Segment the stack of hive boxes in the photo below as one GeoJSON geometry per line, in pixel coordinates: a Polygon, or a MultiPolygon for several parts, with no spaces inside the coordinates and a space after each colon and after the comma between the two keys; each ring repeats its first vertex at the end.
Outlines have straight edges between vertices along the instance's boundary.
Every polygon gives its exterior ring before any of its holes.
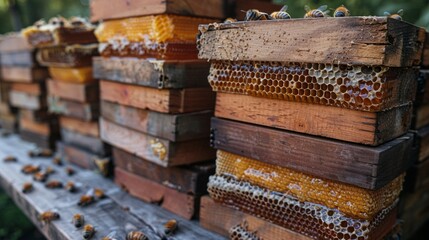
{"type": "Polygon", "coordinates": [[[115,166],[115,182],[137,197],[149,202],[162,203],[162,207],[183,217],[189,219],[197,215],[200,195],[207,193],[206,187],[208,176],[214,173],[214,164],[206,161],[215,159],[215,151],[209,147],[210,118],[213,114],[214,96],[206,80],[210,64],[198,59],[195,38],[198,32],[198,24],[212,22],[213,19],[203,17],[222,18],[222,1],[178,1],[156,2],[143,0],[127,3],[119,0],[111,1],[96,0],[91,2],[92,21],[103,21],[95,31],[100,45],[99,50],[101,57],[93,58],[94,77],[100,79],[101,114],[100,127],[102,139],[113,146],[113,157],[115,166]]]}
{"type": "MultiPolygon", "coordinates": [[[[22,139],[36,143],[37,146],[43,148],[54,148],[56,139],[58,138],[58,126],[57,119],[49,115],[47,108],[45,83],[48,76],[47,69],[38,65],[35,56],[35,49],[30,46],[20,34],[12,34],[4,36],[0,44],[3,81],[8,82],[9,99],[10,105],[18,109],[19,113],[19,131],[22,139]]],[[[13,125],[14,120],[10,118],[10,125],[13,125]]]]}
{"type": "Polygon", "coordinates": [[[400,211],[399,218],[404,221],[402,225],[404,239],[410,239],[413,235],[423,224],[429,220],[429,69],[429,36],[426,32],[426,39],[423,51],[423,59],[418,80],[418,86],[414,108],[414,116],[411,128],[411,132],[415,133],[415,154],[413,155],[412,164],[407,173],[404,190],[404,193],[401,198],[400,211]]]}
{"type": "Polygon", "coordinates": [[[100,170],[103,174],[108,175],[109,163],[107,157],[110,153],[109,149],[100,138],[98,122],[99,112],[99,85],[92,75],[92,57],[98,55],[98,47],[97,40],[94,34],[95,27],[84,19],[76,17],[68,19],[57,17],[50,19],[48,23],[38,22],[33,26],[25,29],[23,33],[28,37],[30,43],[39,48],[37,56],[40,65],[48,67],[51,78],[47,82],[49,105],[49,111],[58,114],[62,139],[58,144],[61,155],[70,162],[85,168],[100,170]]]}
{"type": "Polygon", "coordinates": [[[211,60],[209,82],[217,95],[215,116],[212,120],[212,143],[217,150],[216,175],[211,177],[208,186],[210,197],[201,199],[201,224],[207,228],[235,239],[245,236],[275,239],[281,234],[283,239],[380,239],[393,229],[396,222],[397,204],[410,154],[413,140],[412,134],[406,134],[411,124],[412,102],[415,94],[417,70],[424,38],[420,29],[408,23],[386,18],[349,17],[341,19],[333,18],[246,22],[201,25],[197,42],[200,58],[211,60]]]}

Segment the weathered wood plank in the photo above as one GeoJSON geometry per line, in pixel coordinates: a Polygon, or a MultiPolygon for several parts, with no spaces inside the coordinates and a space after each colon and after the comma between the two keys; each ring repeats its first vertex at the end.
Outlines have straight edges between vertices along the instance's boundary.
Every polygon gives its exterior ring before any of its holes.
{"type": "Polygon", "coordinates": [[[58,137],[57,135],[48,135],[48,136],[37,133],[24,129],[20,129],[19,132],[20,138],[25,141],[33,143],[38,147],[40,148],[44,148],[55,149],[55,142],[57,141],[58,137]]]}
{"type": "Polygon", "coordinates": [[[93,72],[95,78],[133,84],[155,88],[175,88],[179,89],[183,88],[204,87],[209,87],[208,82],[206,81],[209,71],[209,62],[198,60],[185,60],[181,61],[169,60],[152,60],[132,58],[113,58],[93,57],[93,72]]]}
{"type": "Polygon", "coordinates": [[[126,84],[117,83],[103,80],[104,81],[100,81],[100,95],[101,99],[128,106],[156,111],[166,113],[182,113],[209,110],[213,109],[215,96],[210,88],[194,88],[179,90],[168,90],[166,89],[160,90],[152,88],[126,84]]]}
{"type": "Polygon", "coordinates": [[[199,52],[199,57],[204,59],[219,60],[243,60],[266,61],[336,63],[366,65],[382,65],[394,67],[420,65],[422,47],[424,40],[421,35],[418,27],[402,21],[384,17],[350,17],[347,18],[299,19],[264,21],[240,22],[229,24],[221,24],[203,25],[199,26],[200,34],[197,41],[199,52]]]}
{"type": "Polygon", "coordinates": [[[49,114],[46,110],[36,110],[22,109],[23,108],[19,109],[19,118],[21,118],[34,122],[45,122],[50,120],[53,116],[49,114]]]}
{"type": "Polygon", "coordinates": [[[424,104],[416,107],[415,111],[415,115],[413,119],[412,128],[414,129],[418,129],[423,127],[429,124],[429,102],[428,104],[424,104]]]}
{"type": "Polygon", "coordinates": [[[187,193],[182,193],[174,189],[165,186],[143,177],[138,176],[116,167],[115,170],[115,182],[132,195],[147,202],[160,204],[160,206],[186,219],[191,219],[198,216],[199,204],[199,198],[187,193]]]}
{"type": "Polygon", "coordinates": [[[33,51],[21,51],[19,52],[2,52],[0,55],[0,64],[3,66],[15,66],[28,67],[32,67],[37,65],[37,63],[35,60],[35,55],[33,51]]]}
{"type": "Polygon", "coordinates": [[[9,97],[10,103],[11,106],[19,108],[23,108],[31,110],[41,110],[46,108],[46,101],[45,96],[40,96],[29,94],[25,92],[23,92],[11,90],[9,93],[9,97]]]}
{"type": "Polygon", "coordinates": [[[105,119],[141,132],[154,136],[166,139],[175,142],[185,141],[194,139],[205,138],[209,137],[210,121],[210,117],[214,114],[210,110],[192,113],[178,114],[175,115],[162,113],[125,106],[106,101],[101,101],[101,114],[105,119]]]}
{"type": "Polygon", "coordinates": [[[415,131],[416,135],[415,134],[417,148],[418,154],[416,161],[422,162],[423,161],[428,158],[429,158],[429,126],[425,126],[425,127],[419,129],[415,131]]]}
{"type": "Polygon", "coordinates": [[[404,195],[402,199],[403,203],[405,206],[403,210],[400,213],[399,217],[404,221],[402,229],[403,229],[403,235],[404,239],[412,239],[413,235],[417,232],[418,229],[424,225],[429,219],[429,193],[428,188],[424,189],[421,189],[417,192],[410,194],[404,195]]]}
{"type": "Polygon", "coordinates": [[[15,52],[28,51],[32,51],[33,47],[32,46],[28,44],[27,40],[19,33],[21,32],[14,32],[16,33],[11,33],[2,37],[2,39],[0,43],[0,53],[15,52]]]}
{"type": "Polygon", "coordinates": [[[80,84],[64,82],[62,81],[48,80],[47,83],[48,94],[51,96],[73,101],[85,103],[91,102],[95,102],[99,100],[99,91],[98,82],[89,83],[85,84],[80,84]]]}
{"type": "Polygon", "coordinates": [[[422,68],[426,68],[425,69],[429,68],[429,32],[426,32],[425,41],[423,47],[422,68]]]}
{"type": "Polygon", "coordinates": [[[12,114],[0,114],[0,125],[2,129],[2,132],[7,133],[15,133],[17,130],[17,121],[18,123],[16,116],[12,114]]]}
{"type": "Polygon", "coordinates": [[[297,102],[283,101],[233,94],[217,93],[215,116],[235,120],[309,134],[321,136],[345,141],[370,145],[378,145],[393,139],[406,133],[410,125],[412,112],[411,105],[406,105],[377,113],[357,111],[346,109],[297,102]]]}
{"type": "Polygon", "coordinates": [[[48,136],[51,134],[53,134],[56,129],[51,129],[51,124],[47,122],[45,123],[41,123],[35,122],[25,118],[20,118],[19,121],[20,129],[22,129],[30,131],[41,135],[48,136]]]}
{"type": "Polygon", "coordinates": [[[91,153],[102,156],[106,156],[108,154],[108,150],[102,140],[99,138],[87,135],[82,134],[78,132],[71,131],[65,128],[61,128],[61,134],[63,142],[64,142],[71,145],[76,146],[91,152],[91,153]]]}
{"type": "Polygon", "coordinates": [[[1,69],[1,73],[4,81],[13,82],[18,82],[29,83],[42,81],[46,79],[49,75],[49,74],[46,68],[36,68],[20,67],[2,66],[1,69]]]}
{"type": "Polygon", "coordinates": [[[218,18],[225,18],[224,7],[224,1],[220,0],[204,0],[197,2],[190,0],[173,0],[169,1],[155,0],[130,0],[126,2],[118,0],[113,0],[107,4],[102,0],[92,0],[90,6],[91,14],[91,21],[94,22],[111,19],[124,18],[146,15],[166,14],[164,13],[172,14],[196,16],[218,18]]]}
{"type": "Polygon", "coordinates": [[[100,131],[102,140],[116,147],[120,148],[159,165],[166,167],[184,165],[214,159],[215,153],[214,149],[210,148],[208,139],[200,139],[183,142],[173,142],[148,135],[147,134],[138,132],[111,122],[102,118],[100,120],[100,131]]]}
{"type": "Polygon", "coordinates": [[[116,166],[129,172],[166,186],[177,190],[181,192],[200,196],[207,193],[207,188],[208,176],[215,174],[215,164],[212,162],[176,167],[163,167],[141,158],[118,148],[113,148],[113,157],[115,165],[116,166]]]}
{"type": "Polygon", "coordinates": [[[91,103],[81,103],[73,101],[56,98],[57,97],[48,96],[48,102],[49,112],[71,117],[77,118],[86,121],[90,121],[97,120],[99,116],[99,102],[91,103]]]}
{"type": "Polygon", "coordinates": [[[44,86],[44,84],[42,83],[12,83],[8,86],[10,86],[10,90],[13,91],[22,92],[37,96],[39,96],[45,93],[44,86]]]}
{"type": "Polygon", "coordinates": [[[59,119],[61,128],[64,128],[70,131],[78,132],[78,133],[98,138],[100,136],[99,132],[99,128],[98,121],[89,122],[87,121],[83,121],[79,119],[61,116],[59,119]]]}
{"type": "Polygon", "coordinates": [[[43,66],[51,67],[66,68],[70,68],[87,67],[92,65],[92,56],[98,56],[98,44],[88,44],[86,45],[79,45],[57,46],[39,48],[37,52],[37,59],[39,64],[43,66]]]}
{"type": "Polygon", "coordinates": [[[289,168],[316,176],[346,183],[368,189],[378,189],[384,186],[405,171],[409,166],[411,161],[410,156],[413,140],[411,133],[376,147],[371,147],[311,136],[275,129],[216,118],[212,118],[212,143],[215,148],[234,153],[271,164],[289,168]],[[324,154],[320,154],[320,149],[324,149],[324,154]]]}
{"type": "Polygon", "coordinates": [[[215,202],[208,196],[201,197],[200,220],[200,225],[209,230],[217,233],[226,237],[230,236],[229,231],[234,227],[247,223],[249,232],[255,232],[257,236],[263,239],[270,239],[287,240],[291,239],[298,240],[309,240],[312,238],[305,236],[264,220],[242,212],[233,208],[227,207],[215,202]]]}

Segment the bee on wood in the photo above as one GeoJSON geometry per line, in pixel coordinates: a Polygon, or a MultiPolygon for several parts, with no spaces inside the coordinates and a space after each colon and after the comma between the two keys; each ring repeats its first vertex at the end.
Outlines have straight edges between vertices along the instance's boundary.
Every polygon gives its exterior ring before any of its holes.
{"type": "Polygon", "coordinates": [[[226,23],[232,23],[237,22],[237,19],[232,18],[228,18],[223,22],[226,23]]]}
{"type": "Polygon", "coordinates": [[[52,167],[49,167],[49,166],[45,169],[44,173],[45,171],[45,174],[50,175],[56,172],[55,171],[52,167]]]}
{"type": "Polygon", "coordinates": [[[52,160],[53,164],[57,165],[58,166],[62,166],[63,165],[61,157],[57,156],[55,156],[52,160]]]}
{"type": "Polygon", "coordinates": [[[329,10],[327,10],[327,5],[323,5],[316,9],[312,9],[308,6],[306,4],[305,9],[306,13],[304,16],[304,18],[316,18],[327,17],[329,12],[329,10]]]}
{"type": "Polygon", "coordinates": [[[246,12],[245,21],[249,21],[266,20],[272,20],[271,16],[268,14],[264,12],[260,12],[259,10],[255,9],[251,9],[246,12]]]}
{"type": "Polygon", "coordinates": [[[67,191],[72,193],[76,192],[77,189],[76,188],[75,184],[72,182],[70,181],[66,183],[65,188],[67,191]]]}
{"type": "Polygon", "coordinates": [[[334,12],[334,17],[345,17],[350,16],[350,11],[343,5],[341,5],[341,6],[337,8],[334,12]]]}
{"type": "Polygon", "coordinates": [[[164,224],[164,232],[166,235],[170,235],[174,233],[177,229],[178,228],[178,224],[177,220],[173,219],[172,219],[168,221],[164,224]]]}
{"type": "Polygon", "coordinates": [[[47,180],[48,176],[48,174],[40,172],[38,172],[33,175],[33,180],[36,181],[41,182],[45,182],[47,180]]]}
{"type": "Polygon", "coordinates": [[[63,185],[60,181],[54,180],[50,181],[45,184],[45,187],[51,189],[55,189],[62,188],[63,186],[63,185]]]}
{"type": "Polygon", "coordinates": [[[74,175],[75,174],[75,170],[74,169],[70,167],[66,167],[65,170],[66,174],[69,176],[74,175]]]}
{"type": "Polygon", "coordinates": [[[46,149],[41,149],[31,150],[28,152],[28,156],[32,158],[39,157],[51,157],[53,154],[52,150],[45,148],[46,149]]]}
{"type": "Polygon", "coordinates": [[[33,184],[29,182],[27,182],[23,184],[22,191],[24,193],[28,193],[32,191],[33,189],[33,184]]]}
{"type": "Polygon", "coordinates": [[[272,15],[270,15],[272,19],[291,19],[291,17],[289,13],[287,11],[288,7],[289,6],[285,5],[279,10],[281,11],[274,12],[270,14],[272,15]]]}
{"type": "Polygon", "coordinates": [[[57,220],[61,217],[60,216],[57,212],[49,211],[45,211],[47,212],[43,212],[40,216],[40,218],[39,216],[40,221],[42,221],[46,223],[50,223],[52,221],[57,220]]]}
{"type": "Polygon", "coordinates": [[[94,236],[95,232],[95,228],[92,225],[88,224],[84,226],[82,233],[83,238],[86,239],[90,239],[94,236]]]}
{"type": "Polygon", "coordinates": [[[105,197],[105,195],[104,190],[103,190],[99,188],[95,188],[93,193],[94,193],[95,198],[97,199],[101,199],[105,197]]]}
{"type": "Polygon", "coordinates": [[[146,240],[150,239],[142,232],[138,231],[132,231],[128,233],[126,237],[126,240],[146,240]]]}
{"type": "Polygon", "coordinates": [[[81,17],[71,17],[73,18],[69,19],[69,21],[71,25],[76,27],[80,26],[84,26],[86,22],[87,21],[83,18],[81,17]]]}
{"type": "Polygon", "coordinates": [[[93,160],[98,169],[103,176],[108,176],[110,171],[110,159],[108,158],[93,158],[93,160]]]}
{"type": "Polygon", "coordinates": [[[6,156],[3,160],[3,162],[8,163],[13,162],[17,162],[17,158],[13,156],[6,156]]]}
{"type": "Polygon", "coordinates": [[[82,195],[78,203],[78,206],[87,206],[91,204],[95,201],[94,197],[91,195],[82,195]]]}
{"type": "Polygon", "coordinates": [[[384,15],[397,20],[402,20],[402,18],[404,11],[405,10],[401,9],[396,13],[392,14],[389,12],[384,12],[384,15]]]}
{"type": "Polygon", "coordinates": [[[40,171],[40,167],[38,166],[33,165],[29,164],[28,165],[24,165],[21,170],[22,173],[27,174],[32,174],[36,173],[40,171]]]}
{"type": "Polygon", "coordinates": [[[72,222],[75,227],[78,228],[82,227],[84,224],[84,216],[80,214],[74,214],[73,217],[72,222]]]}
{"type": "Polygon", "coordinates": [[[101,239],[103,240],[118,240],[118,236],[117,238],[118,235],[116,231],[114,231],[110,233],[106,236],[101,239]]]}

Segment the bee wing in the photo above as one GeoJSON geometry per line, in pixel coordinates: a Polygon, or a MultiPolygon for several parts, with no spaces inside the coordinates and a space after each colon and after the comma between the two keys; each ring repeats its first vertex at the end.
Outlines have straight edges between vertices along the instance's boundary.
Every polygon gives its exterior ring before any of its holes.
{"type": "Polygon", "coordinates": [[[286,12],[288,8],[288,5],[284,5],[280,10],[281,11],[286,12]]]}
{"type": "Polygon", "coordinates": [[[304,8],[306,12],[310,12],[311,10],[311,8],[307,5],[305,5],[304,8]]]}
{"type": "Polygon", "coordinates": [[[398,10],[397,14],[401,16],[403,15],[404,11],[405,10],[401,9],[399,10],[398,10]]]}
{"type": "Polygon", "coordinates": [[[328,8],[328,6],[327,5],[323,5],[319,7],[318,10],[323,11],[327,10],[328,8]]]}
{"type": "Polygon", "coordinates": [[[390,16],[391,15],[390,12],[385,11],[384,14],[386,16],[390,16]]]}

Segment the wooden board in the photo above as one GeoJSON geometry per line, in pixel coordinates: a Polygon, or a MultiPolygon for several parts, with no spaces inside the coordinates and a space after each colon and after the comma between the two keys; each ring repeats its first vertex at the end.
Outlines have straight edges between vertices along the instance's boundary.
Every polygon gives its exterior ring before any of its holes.
{"type": "MultiPolygon", "coordinates": [[[[62,142],[57,142],[56,144],[57,150],[61,157],[66,161],[70,163],[78,166],[85,169],[94,170],[100,172],[100,173],[105,170],[99,168],[97,164],[95,163],[95,159],[104,159],[107,161],[111,161],[109,156],[101,156],[90,152],[84,149],[62,142]]],[[[109,169],[107,169],[109,175],[112,173],[109,165],[109,169]]]]}
{"type": "Polygon", "coordinates": [[[199,112],[180,114],[167,114],[125,106],[106,101],[101,101],[101,114],[105,119],[138,131],[154,136],[175,142],[185,141],[195,139],[206,138],[209,136],[210,124],[210,118],[213,114],[213,111],[208,110],[199,112]]]}
{"type": "Polygon", "coordinates": [[[422,66],[422,68],[428,69],[429,67],[429,34],[427,31],[426,33],[426,37],[425,42],[423,48],[422,66]]]}
{"type": "Polygon", "coordinates": [[[116,167],[115,170],[115,183],[123,188],[133,196],[150,203],[157,203],[162,207],[186,219],[191,219],[198,216],[199,204],[199,198],[189,194],[183,193],[155,182],[143,177],[138,176],[116,167]]]}
{"type": "Polygon", "coordinates": [[[414,161],[414,163],[418,161],[421,162],[429,158],[429,126],[425,126],[425,127],[419,129],[415,131],[413,131],[417,134],[415,135],[417,148],[418,154],[416,161],[414,161]]]}
{"type": "Polygon", "coordinates": [[[99,116],[99,103],[81,103],[73,101],[66,100],[48,96],[49,112],[71,117],[77,118],[86,121],[90,121],[97,120],[99,116]]]}
{"type": "Polygon", "coordinates": [[[98,138],[87,135],[82,134],[78,132],[71,131],[67,129],[63,128],[61,128],[61,134],[63,142],[66,143],[70,145],[76,146],[97,155],[104,156],[108,155],[108,149],[100,138],[98,138]]]}
{"type": "Polygon", "coordinates": [[[185,15],[218,18],[225,18],[224,9],[224,0],[204,0],[197,2],[190,0],[172,0],[168,1],[156,0],[129,0],[125,2],[120,0],[113,0],[106,4],[106,2],[102,0],[90,0],[91,20],[93,22],[110,19],[125,18],[146,15],[153,15],[166,13],[171,14],[185,15]]]}
{"type": "Polygon", "coordinates": [[[100,118],[100,131],[102,140],[116,147],[120,148],[159,165],[166,167],[190,164],[214,159],[215,153],[214,149],[210,148],[208,139],[200,139],[183,142],[172,142],[132,130],[109,121],[102,118],[100,118]]]}
{"type": "Polygon", "coordinates": [[[413,130],[414,129],[418,129],[423,127],[429,124],[429,102],[428,104],[424,104],[416,107],[415,112],[415,116],[413,117],[413,121],[411,126],[413,130]]]}
{"type": "Polygon", "coordinates": [[[407,171],[406,184],[406,191],[411,192],[411,193],[418,192],[422,189],[426,189],[429,190],[429,158],[428,158],[424,160],[424,161],[416,163],[407,171]]]}
{"type": "Polygon", "coordinates": [[[15,82],[29,83],[42,81],[46,79],[49,75],[47,69],[45,68],[38,68],[18,67],[2,66],[1,69],[1,73],[4,81],[15,82]]]}
{"type": "Polygon", "coordinates": [[[8,86],[10,86],[10,90],[13,91],[22,92],[37,96],[40,96],[45,93],[44,84],[42,83],[12,83],[8,86]]]}
{"type": "Polygon", "coordinates": [[[60,138],[56,135],[50,135],[48,136],[33,132],[28,130],[23,129],[19,129],[19,134],[21,139],[28,142],[33,143],[38,147],[40,148],[44,148],[55,149],[55,142],[60,138]]]}
{"type": "Polygon", "coordinates": [[[118,148],[113,148],[113,157],[115,166],[125,170],[136,175],[146,178],[163,185],[177,190],[181,192],[199,196],[207,193],[208,176],[215,174],[215,164],[212,162],[202,163],[177,167],[163,167],[141,158],[118,148]]]}
{"type": "Polygon", "coordinates": [[[35,55],[33,51],[21,51],[19,52],[2,52],[0,55],[0,64],[3,66],[15,66],[28,67],[32,67],[37,65],[37,63],[35,60],[35,55]]]}
{"type": "Polygon", "coordinates": [[[102,79],[145,86],[155,88],[174,88],[178,89],[182,88],[205,87],[209,87],[207,80],[206,80],[209,73],[209,68],[210,64],[205,61],[199,60],[185,60],[181,61],[171,60],[153,60],[130,58],[113,58],[93,57],[93,68],[94,78],[102,79]]]}
{"type": "Polygon", "coordinates": [[[19,109],[19,118],[25,119],[34,122],[46,122],[50,120],[53,116],[50,114],[45,110],[36,110],[22,109],[23,108],[19,109]]]}
{"type": "Polygon", "coordinates": [[[117,83],[103,80],[104,81],[100,81],[100,95],[101,99],[128,106],[156,111],[166,113],[182,113],[209,110],[213,109],[215,95],[210,88],[194,88],[179,90],[160,90],[152,88],[126,84],[117,83]]]}
{"type": "Polygon", "coordinates": [[[30,131],[36,133],[40,135],[48,136],[51,134],[58,133],[58,129],[54,129],[51,125],[50,123],[40,123],[29,120],[25,118],[20,118],[19,121],[19,125],[21,130],[25,130],[30,131]]]}
{"type": "Polygon", "coordinates": [[[16,33],[12,33],[2,36],[0,43],[0,53],[13,52],[30,51],[34,50],[32,46],[28,44],[27,40],[22,36],[20,32],[14,32],[16,33]]]}
{"type": "Polygon", "coordinates": [[[17,130],[17,119],[15,115],[11,114],[3,115],[5,114],[0,114],[0,125],[2,129],[2,132],[7,134],[8,133],[15,133],[17,130]]]}
{"type": "Polygon", "coordinates": [[[334,63],[366,65],[382,65],[394,67],[416,66],[420,64],[424,37],[419,28],[406,22],[384,17],[350,17],[346,18],[300,19],[283,20],[240,22],[228,24],[199,25],[200,33],[197,40],[200,58],[214,60],[242,60],[265,61],[334,63]]]}
{"type": "Polygon", "coordinates": [[[46,108],[46,101],[45,96],[39,96],[26,93],[25,92],[15,91],[13,91],[13,90],[9,92],[9,96],[10,104],[11,106],[19,108],[23,108],[31,110],[41,110],[46,108]]]}
{"type": "Polygon", "coordinates": [[[83,121],[79,119],[61,116],[59,119],[61,128],[62,128],[82,134],[87,135],[93,137],[99,137],[99,130],[98,121],[94,121],[90,122],[86,121],[83,121]]]}
{"type": "Polygon", "coordinates": [[[404,195],[401,200],[405,206],[401,212],[399,216],[404,222],[402,227],[404,239],[412,239],[413,235],[429,220],[429,192],[427,187],[426,189],[422,189],[417,192],[410,194],[404,195]]]}
{"type": "Polygon", "coordinates": [[[372,147],[304,135],[286,131],[221,119],[212,118],[212,143],[215,148],[244,156],[271,164],[289,168],[316,176],[346,183],[368,189],[378,189],[384,186],[405,171],[410,166],[411,160],[410,155],[413,142],[413,134],[408,134],[377,147],[372,147]],[[320,155],[320,148],[324,153],[320,155]]]}
{"type": "Polygon", "coordinates": [[[227,237],[231,236],[229,232],[233,227],[247,223],[249,232],[255,232],[260,239],[270,239],[287,240],[291,239],[298,240],[309,240],[312,238],[305,236],[264,220],[242,212],[233,208],[227,207],[215,202],[208,196],[201,197],[200,220],[200,225],[206,229],[217,233],[223,236],[227,237]]]}
{"type": "Polygon", "coordinates": [[[94,102],[98,101],[99,97],[99,90],[98,83],[96,82],[84,84],[69,83],[67,82],[52,80],[48,80],[47,83],[48,95],[68,100],[85,103],[90,102],[94,102]]]}
{"type": "Polygon", "coordinates": [[[376,146],[393,139],[406,133],[410,125],[412,112],[411,105],[406,105],[377,113],[357,111],[333,107],[304,103],[299,102],[283,101],[233,94],[217,93],[215,115],[217,117],[246,122],[313,135],[319,136],[368,145],[372,145],[376,146]]]}

